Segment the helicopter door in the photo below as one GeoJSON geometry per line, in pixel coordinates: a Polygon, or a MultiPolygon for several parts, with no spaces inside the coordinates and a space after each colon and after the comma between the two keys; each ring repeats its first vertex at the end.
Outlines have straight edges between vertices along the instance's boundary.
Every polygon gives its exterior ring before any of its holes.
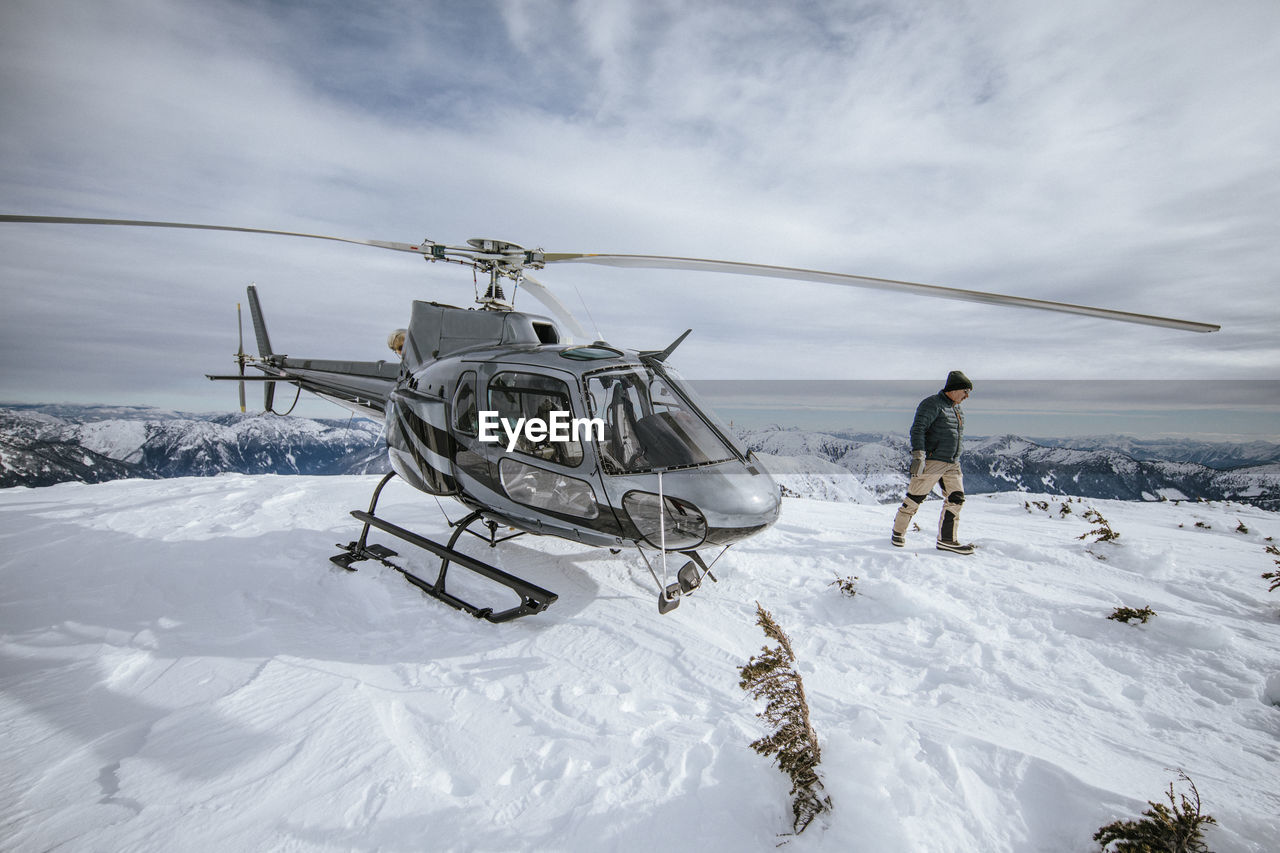
{"type": "Polygon", "coordinates": [[[534,520],[539,527],[566,531],[588,528],[615,527],[609,506],[598,498],[598,466],[590,449],[595,436],[573,435],[574,404],[570,386],[561,378],[525,369],[499,369],[488,382],[483,414],[496,413],[498,420],[497,441],[482,441],[476,446],[490,462],[490,489],[499,498],[511,502],[511,514],[534,520]],[[567,435],[548,435],[522,428],[532,420],[548,426],[558,419],[568,421],[567,435]]]}

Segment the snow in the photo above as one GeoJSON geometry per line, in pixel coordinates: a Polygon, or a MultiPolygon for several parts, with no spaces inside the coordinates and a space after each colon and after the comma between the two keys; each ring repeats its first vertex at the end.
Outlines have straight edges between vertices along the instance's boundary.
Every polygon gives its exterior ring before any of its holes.
{"type": "Polygon", "coordinates": [[[72,429],[81,445],[103,456],[125,462],[136,463],[142,460],[142,449],[147,439],[147,423],[143,421],[120,420],[113,419],[80,424],[72,429]]]}
{"type": "Polygon", "coordinates": [[[814,455],[784,456],[760,453],[755,456],[775,480],[787,490],[786,494],[795,494],[827,501],[838,501],[871,504],[878,503],[877,496],[863,485],[853,473],[837,464],[814,455]]]}
{"type": "MultiPolygon", "coordinates": [[[[893,507],[788,498],[778,525],[730,551],[715,568],[718,579],[664,617],[639,556],[527,536],[482,556],[561,595],[548,612],[499,626],[477,621],[421,595],[391,569],[366,563],[349,575],[326,559],[359,531],[347,510],[365,507],[377,477],[226,476],[0,490],[0,731],[0,821],[7,850],[44,850],[773,850],[789,830],[788,780],[747,745],[764,732],[736,672],[767,640],[753,621],[757,599],[792,637],[824,755],[820,770],[835,810],[786,846],[797,851],[1085,851],[1099,825],[1136,816],[1185,769],[1219,823],[1206,836],[1218,853],[1274,850],[1280,834],[1280,662],[1280,599],[1258,575],[1274,568],[1265,537],[1280,535],[1280,516],[1251,506],[1089,501],[1122,536],[1114,543],[1083,542],[1085,503],[1060,517],[1060,498],[1020,494],[968,497],[961,529],[980,549],[973,558],[936,552],[928,533],[910,533],[905,550],[887,544],[893,507]],[[1150,623],[1126,625],[1104,618],[1120,605],[1155,609],[1150,623]],[[856,575],[852,599],[830,583],[856,575]]],[[[396,482],[384,492],[380,513],[439,538],[447,533],[435,502],[396,482]]],[[[930,500],[916,518],[927,531],[941,502],[930,500]]]]}

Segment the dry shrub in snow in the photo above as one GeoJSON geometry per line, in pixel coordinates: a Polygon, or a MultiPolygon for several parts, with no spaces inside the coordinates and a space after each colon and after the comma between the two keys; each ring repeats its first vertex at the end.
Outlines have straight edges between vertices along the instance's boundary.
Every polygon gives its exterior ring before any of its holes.
{"type": "Polygon", "coordinates": [[[1107,619],[1123,622],[1127,624],[1132,620],[1136,619],[1144,625],[1155,613],[1148,605],[1140,609],[1135,609],[1128,607],[1118,607],[1107,619]]]}
{"type": "Polygon", "coordinates": [[[1137,821],[1117,821],[1100,828],[1093,837],[1105,852],[1110,844],[1115,844],[1114,853],[1209,853],[1202,836],[1202,827],[1218,823],[1212,816],[1201,814],[1201,800],[1196,786],[1184,772],[1179,771],[1179,776],[1190,787],[1191,799],[1180,793],[1175,796],[1174,784],[1170,783],[1166,796],[1170,805],[1149,801],[1150,809],[1143,812],[1144,818],[1137,821]]]}
{"type": "Polygon", "coordinates": [[[740,669],[740,687],[757,700],[764,699],[767,707],[757,714],[773,731],[750,745],[762,755],[775,757],[781,770],[792,779],[793,828],[798,835],[820,814],[830,809],[831,804],[816,769],[821,757],[818,741],[810,722],[809,712],[801,677],[794,668],[795,658],[789,639],[770,614],[757,603],[757,623],[777,646],[766,646],[740,669]]]}
{"type": "Polygon", "coordinates": [[[827,586],[837,586],[843,595],[849,597],[855,597],[857,594],[857,586],[858,576],[847,576],[842,578],[837,575],[836,579],[827,586]]]}
{"type": "Polygon", "coordinates": [[[1084,519],[1096,525],[1094,529],[1083,534],[1078,538],[1083,540],[1090,536],[1094,537],[1093,542],[1100,542],[1113,541],[1120,538],[1120,534],[1116,532],[1110,527],[1110,523],[1095,508],[1091,508],[1082,515],[1084,519]]]}

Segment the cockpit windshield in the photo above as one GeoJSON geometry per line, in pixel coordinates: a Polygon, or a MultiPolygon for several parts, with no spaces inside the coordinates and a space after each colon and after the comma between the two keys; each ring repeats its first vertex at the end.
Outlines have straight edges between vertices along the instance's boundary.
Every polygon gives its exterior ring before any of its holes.
{"type": "Polygon", "coordinates": [[[692,402],[678,377],[648,367],[634,365],[587,375],[587,392],[593,415],[605,421],[604,440],[598,444],[605,474],[637,474],[656,470],[697,466],[734,459],[735,453],[708,423],[692,402]]]}

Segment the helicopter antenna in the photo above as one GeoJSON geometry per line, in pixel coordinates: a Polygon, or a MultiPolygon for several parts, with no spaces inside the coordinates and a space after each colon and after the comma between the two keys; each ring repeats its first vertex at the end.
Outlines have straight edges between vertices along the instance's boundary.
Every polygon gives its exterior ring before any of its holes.
{"type": "Polygon", "coordinates": [[[596,333],[596,340],[605,340],[597,323],[595,322],[592,314],[576,283],[573,286],[582,306],[584,311],[587,315],[590,322],[596,333]]]}
{"type": "Polygon", "coordinates": [[[663,569],[663,585],[665,590],[668,575],[665,533],[666,522],[665,515],[665,500],[663,492],[663,472],[660,467],[657,472],[657,479],[659,514],[660,549],[663,569]]]}
{"type": "Polygon", "coordinates": [[[665,362],[675,350],[691,333],[693,329],[688,329],[667,347],[663,350],[647,351],[640,352],[639,355],[642,361],[665,362]]]}

